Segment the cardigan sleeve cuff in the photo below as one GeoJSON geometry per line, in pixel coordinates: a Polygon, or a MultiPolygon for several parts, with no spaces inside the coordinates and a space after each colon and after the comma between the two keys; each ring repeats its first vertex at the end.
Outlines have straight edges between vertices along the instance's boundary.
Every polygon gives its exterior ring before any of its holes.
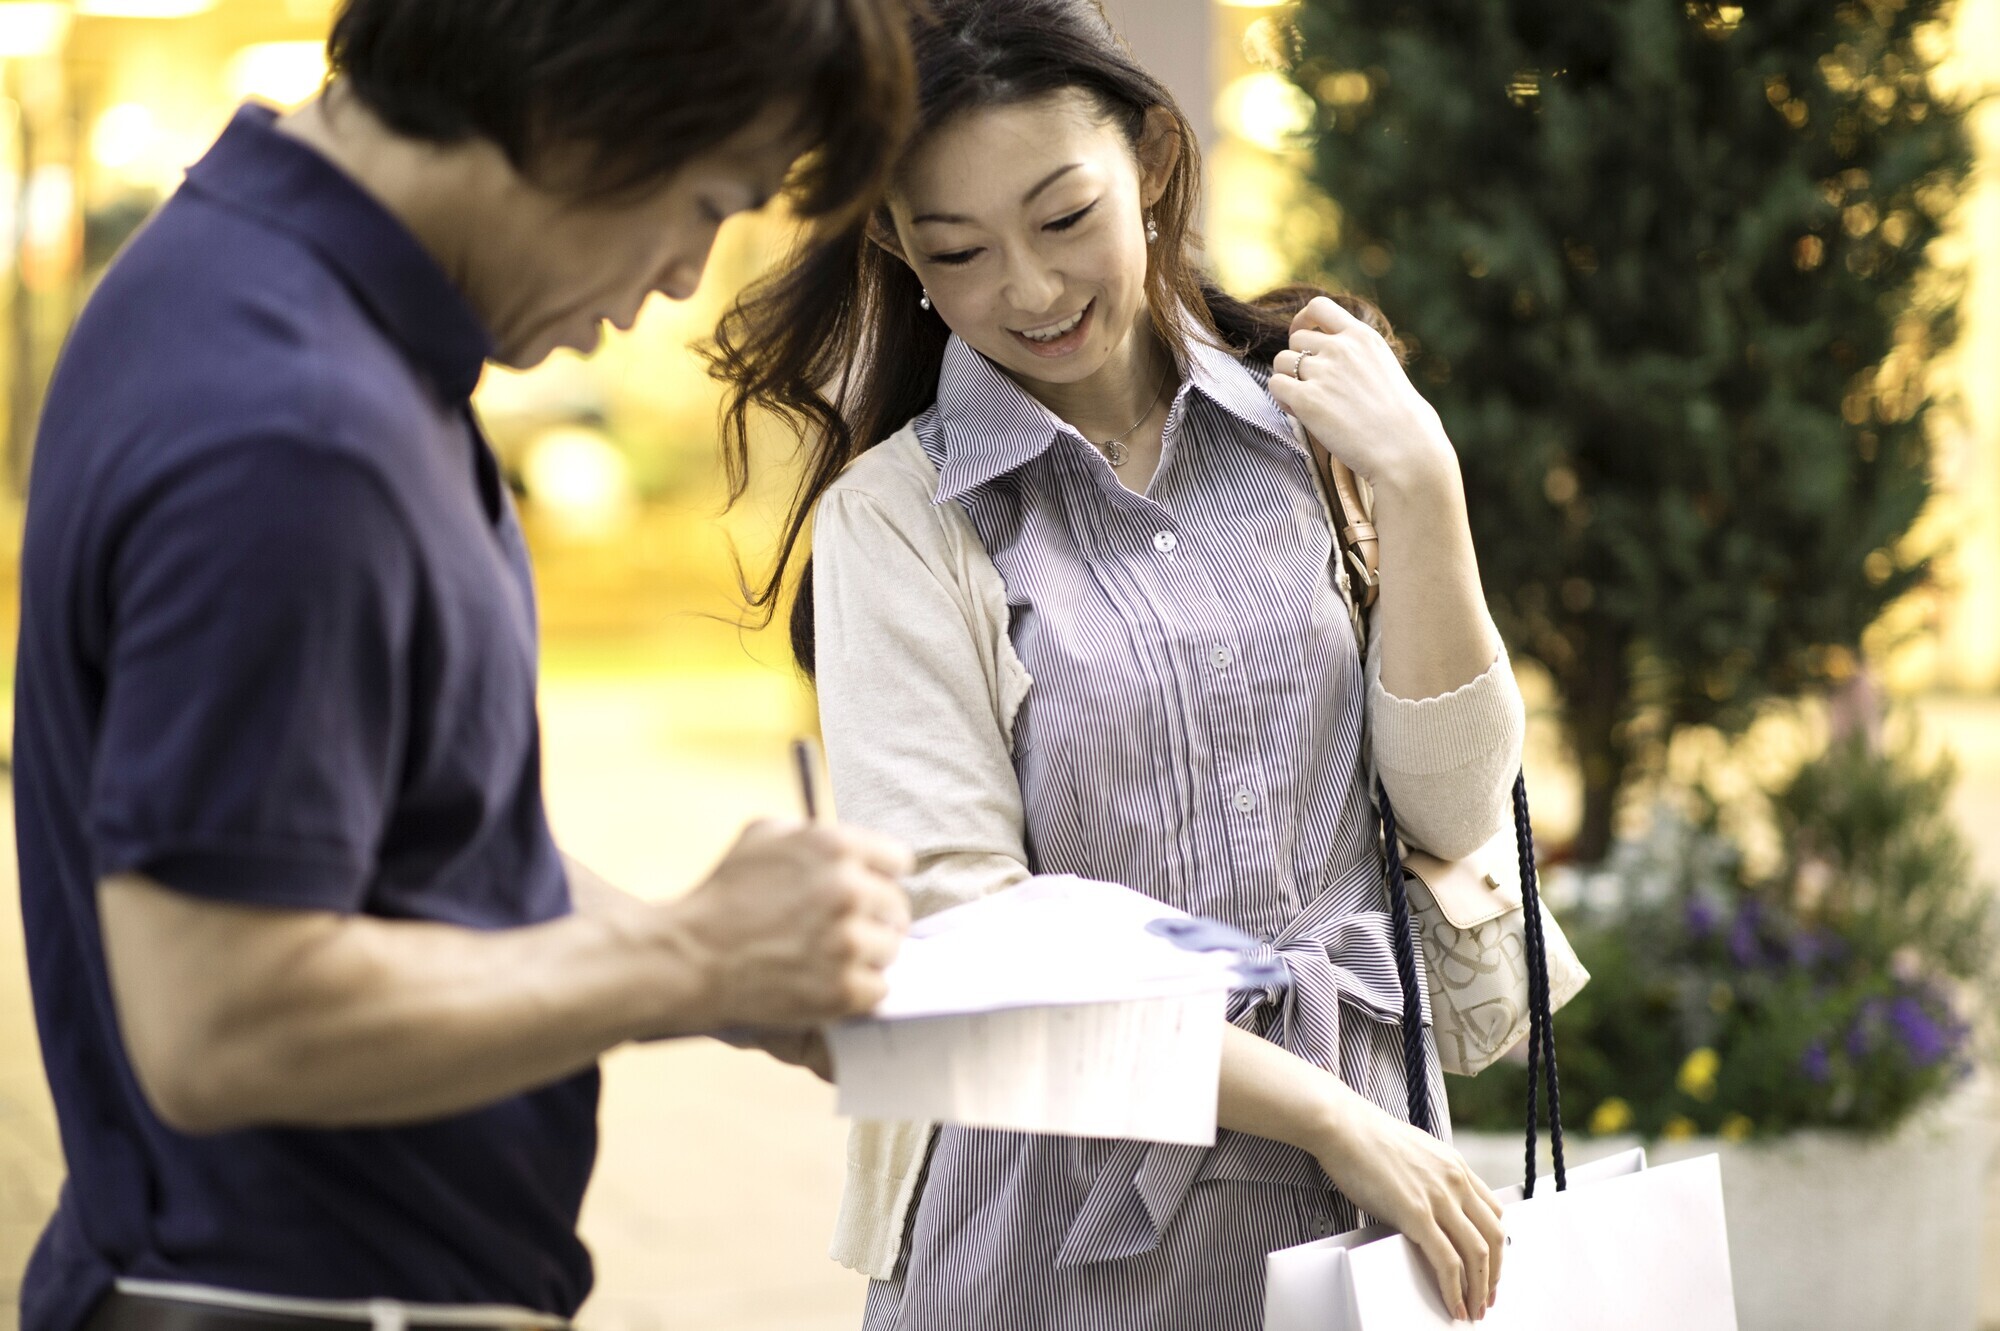
{"type": "Polygon", "coordinates": [[[1380,683],[1380,653],[1371,653],[1368,665],[1369,708],[1374,759],[1380,769],[1410,776],[1430,777],[1492,762],[1496,752],[1518,754],[1525,729],[1525,707],[1505,648],[1482,675],[1448,693],[1415,702],[1391,695],[1380,683]]]}

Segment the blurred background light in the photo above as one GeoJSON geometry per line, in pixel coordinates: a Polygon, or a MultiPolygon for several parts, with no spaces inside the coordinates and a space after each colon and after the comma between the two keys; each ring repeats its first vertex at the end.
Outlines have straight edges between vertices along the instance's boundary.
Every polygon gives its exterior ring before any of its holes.
{"type": "Polygon", "coordinates": [[[1227,131],[1269,152],[1282,152],[1293,146],[1294,139],[1312,127],[1316,107],[1310,95],[1285,76],[1271,70],[1261,70],[1233,79],[1223,87],[1217,101],[1217,118],[1227,131]]]}
{"type": "Polygon", "coordinates": [[[34,166],[27,175],[24,203],[20,217],[22,278],[31,289],[43,291],[56,290],[75,273],[80,241],[75,172],[64,163],[43,163],[34,166]]]}
{"type": "Polygon", "coordinates": [[[281,41],[245,46],[228,60],[224,77],[237,99],[256,98],[286,107],[295,107],[319,92],[327,74],[325,44],[315,41],[281,41]]]}
{"type": "Polygon", "coordinates": [[[563,424],[543,429],[529,444],[522,463],[522,476],[528,496],[565,536],[574,539],[605,539],[627,528],[635,510],[637,498],[627,457],[602,431],[588,424],[563,424]]]}
{"type": "Polygon", "coordinates": [[[146,161],[154,150],[160,136],[159,119],[151,107],[139,102],[126,102],[109,107],[101,113],[90,134],[90,152],[93,162],[109,171],[122,173],[146,161]]]}
{"type": "Polygon", "coordinates": [[[75,0],[75,12],[79,17],[96,18],[173,19],[192,17],[213,10],[220,0],[75,0]]]}
{"type": "Polygon", "coordinates": [[[70,28],[71,14],[68,5],[56,3],[20,2],[0,4],[0,57],[33,58],[53,55],[62,49],[70,28]]]}

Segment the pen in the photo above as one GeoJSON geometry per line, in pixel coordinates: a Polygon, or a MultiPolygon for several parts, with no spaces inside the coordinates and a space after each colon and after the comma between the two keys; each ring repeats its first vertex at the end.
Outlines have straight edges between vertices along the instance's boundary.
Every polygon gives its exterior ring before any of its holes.
{"type": "Polygon", "coordinates": [[[794,740],[792,746],[795,767],[801,801],[806,818],[815,823],[821,821],[818,774],[820,765],[820,753],[818,743],[811,738],[801,737],[794,740]]]}

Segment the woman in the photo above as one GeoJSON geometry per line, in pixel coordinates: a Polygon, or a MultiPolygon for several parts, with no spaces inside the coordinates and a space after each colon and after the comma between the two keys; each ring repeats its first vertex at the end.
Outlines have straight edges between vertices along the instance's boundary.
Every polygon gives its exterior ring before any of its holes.
{"type": "Polygon", "coordinates": [[[867,230],[812,251],[747,299],[720,331],[717,370],[735,384],[731,418],[739,476],[753,407],[776,408],[809,440],[809,468],[784,553],[816,505],[813,579],[794,617],[794,647],[817,671],[835,793],[844,817],[896,834],[918,855],[911,896],[919,914],[1049,871],[1114,881],[1272,939],[1294,975],[1290,993],[1243,1000],[1225,1046],[1218,1145],[1208,1150],[914,1125],[858,1125],[835,1256],[872,1276],[867,1327],[1258,1327],[1265,1252],[1353,1227],[1360,1211],[1395,1225],[1424,1251],[1453,1315],[1479,1317],[1492,1303],[1504,1240],[1496,1201],[1447,1144],[1435,1048],[1419,1051],[1440,1136],[1411,1127],[1383,860],[1363,734],[1411,841],[1446,856],[1465,855],[1502,828],[1521,737],[1521,702],[1481,594],[1452,447],[1382,336],[1326,297],[1273,314],[1204,285],[1189,254],[1199,168],[1193,135],[1165,88],[1133,63],[1090,0],[936,0],[918,31],[919,128],[867,230]],[[1286,412],[1375,486],[1383,578],[1366,668],[1328,562],[1330,534],[1311,465],[1286,412]]]}

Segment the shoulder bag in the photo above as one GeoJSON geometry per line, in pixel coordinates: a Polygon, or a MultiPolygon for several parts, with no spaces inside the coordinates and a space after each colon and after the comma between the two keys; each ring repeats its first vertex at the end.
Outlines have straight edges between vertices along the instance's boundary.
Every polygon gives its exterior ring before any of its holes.
{"type": "MultiPolygon", "coordinates": [[[[1398,957],[1412,928],[1423,949],[1435,1038],[1443,1071],[1468,1077],[1486,1068],[1530,1034],[1534,1014],[1529,1000],[1537,963],[1530,939],[1537,934],[1546,954],[1547,1012],[1562,1008],[1590,978],[1536,892],[1536,860],[1523,776],[1517,776],[1513,794],[1514,825],[1469,857],[1450,862],[1400,844],[1387,794],[1378,777],[1375,785],[1390,873],[1392,908],[1400,932],[1398,957]]],[[[1378,539],[1364,482],[1301,427],[1296,430],[1311,457],[1334,534],[1333,579],[1348,604],[1363,658],[1367,651],[1368,613],[1379,591],[1378,539]]],[[[1416,1010],[1414,975],[1403,977],[1407,1007],[1416,1010]]],[[[1414,1060],[1418,1049],[1406,1034],[1406,1053],[1414,1060]]]]}

